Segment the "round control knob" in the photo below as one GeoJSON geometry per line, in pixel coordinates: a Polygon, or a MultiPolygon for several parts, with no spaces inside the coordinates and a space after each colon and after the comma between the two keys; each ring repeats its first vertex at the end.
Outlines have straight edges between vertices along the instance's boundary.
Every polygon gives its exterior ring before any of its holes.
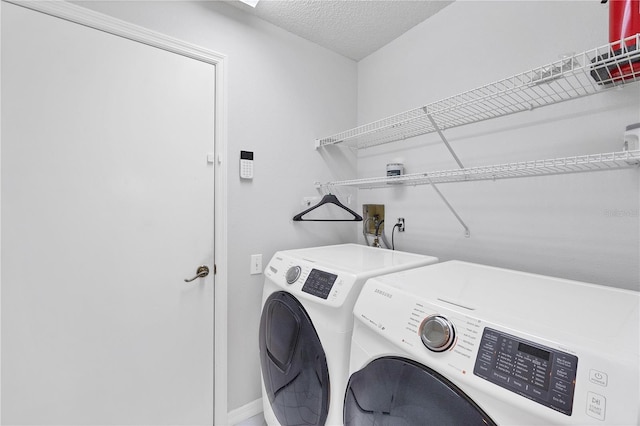
{"type": "Polygon", "coordinates": [[[445,317],[438,315],[430,315],[424,319],[420,327],[420,336],[423,344],[430,350],[436,352],[441,352],[446,350],[451,347],[455,339],[455,331],[452,323],[445,317]]]}
{"type": "Polygon", "coordinates": [[[290,268],[289,268],[287,272],[285,277],[288,284],[292,284],[300,277],[301,271],[301,267],[299,266],[294,266],[290,268]]]}

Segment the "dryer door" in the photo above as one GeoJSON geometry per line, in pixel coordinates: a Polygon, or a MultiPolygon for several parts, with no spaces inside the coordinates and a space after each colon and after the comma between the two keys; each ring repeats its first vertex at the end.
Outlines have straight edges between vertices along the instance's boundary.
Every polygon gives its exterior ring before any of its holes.
{"type": "Polygon", "coordinates": [[[325,353],[315,329],[307,312],[296,298],[285,292],[275,292],[265,302],[262,314],[259,333],[259,344],[263,381],[272,410],[281,425],[324,425],[328,413],[329,395],[329,376],[325,353]]]}
{"type": "Polygon", "coordinates": [[[496,425],[485,412],[455,385],[433,370],[410,360],[402,358],[387,357],[374,360],[364,368],[351,376],[347,387],[344,411],[345,426],[367,425],[444,426],[496,425]]]}

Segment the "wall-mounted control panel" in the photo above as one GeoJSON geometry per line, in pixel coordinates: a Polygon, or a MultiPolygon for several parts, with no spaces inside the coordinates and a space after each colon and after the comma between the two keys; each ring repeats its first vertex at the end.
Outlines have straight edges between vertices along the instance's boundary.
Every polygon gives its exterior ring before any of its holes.
{"type": "Polygon", "coordinates": [[[253,161],[254,159],[254,155],[253,151],[241,151],[240,156],[240,178],[245,179],[253,179],[254,171],[253,161]]]}

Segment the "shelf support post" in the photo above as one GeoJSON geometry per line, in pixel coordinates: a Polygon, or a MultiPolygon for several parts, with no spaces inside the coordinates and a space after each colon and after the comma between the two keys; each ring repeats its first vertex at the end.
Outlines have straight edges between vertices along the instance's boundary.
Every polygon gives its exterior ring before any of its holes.
{"type": "Polygon", "coordinates": [[[443,133],[433,118],[431,114],[427,113],[425,106],[423,109],[427,115],[427,116],[435,130],[438,134],[445,145],[449,151],[460,168],[465,169],[461,161],[454,151],[443,133]]]}
{"type": "MultiPolygon", "coordinates": [[[[422,108],[430,121],[435,131],[436,131],[454,159],[458,165],[460,169],[464,169],[464,166],[459,158],[451,146],[443,133],[432,116],[432,115],[427,112],[427,107],[422,108]]],[[[430,177],[427,176],[427,179],[431,186],[462,226],[464,229],[464,233],[466,238],[470,238],[470,231],[468,227],[452,206],[444,196],[433,182],[430,177]]]]}
{"type": "Polygon", "coordinates": [[[433,182],[429,176],[425,176],[431,186],[441,199],[456,218],[464,229],[464,233],[466,238],[470,238],[470,231],[468,227],[462,219],[444,196],[433,182]]]}

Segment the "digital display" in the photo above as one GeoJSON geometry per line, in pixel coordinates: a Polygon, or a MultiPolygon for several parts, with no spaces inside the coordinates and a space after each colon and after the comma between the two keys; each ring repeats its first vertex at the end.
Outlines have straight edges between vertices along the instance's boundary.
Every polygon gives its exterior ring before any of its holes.
{"type": "Polygon", "coordinates": [[[251,151],[241,151],[241,157],[239,157],[243,160],[253,160],[253,155],[255,154],[251,151]]]}
{"type": "Polygon", "coordinates": [[[544,347],[504,333],[485,327],[474,367],[474,374],[493,383],[567,415],[571,416],[578,358],[574,355],[544,347]]]}
{"type": "Polygon", "coordinates": [[[543,359],[548,362],[550,357],[550,352],[546,351],[524,343],[519,343],[518,347],[518,351],[529,354],[537,358],[543,359]]]}
{"type": "Polygon", "coordinates": [[[302,291],[324,299],[327,299],[330,292],[337,278],[337,275],[314,269],[312,269],[303,286],[302,291]]]}

